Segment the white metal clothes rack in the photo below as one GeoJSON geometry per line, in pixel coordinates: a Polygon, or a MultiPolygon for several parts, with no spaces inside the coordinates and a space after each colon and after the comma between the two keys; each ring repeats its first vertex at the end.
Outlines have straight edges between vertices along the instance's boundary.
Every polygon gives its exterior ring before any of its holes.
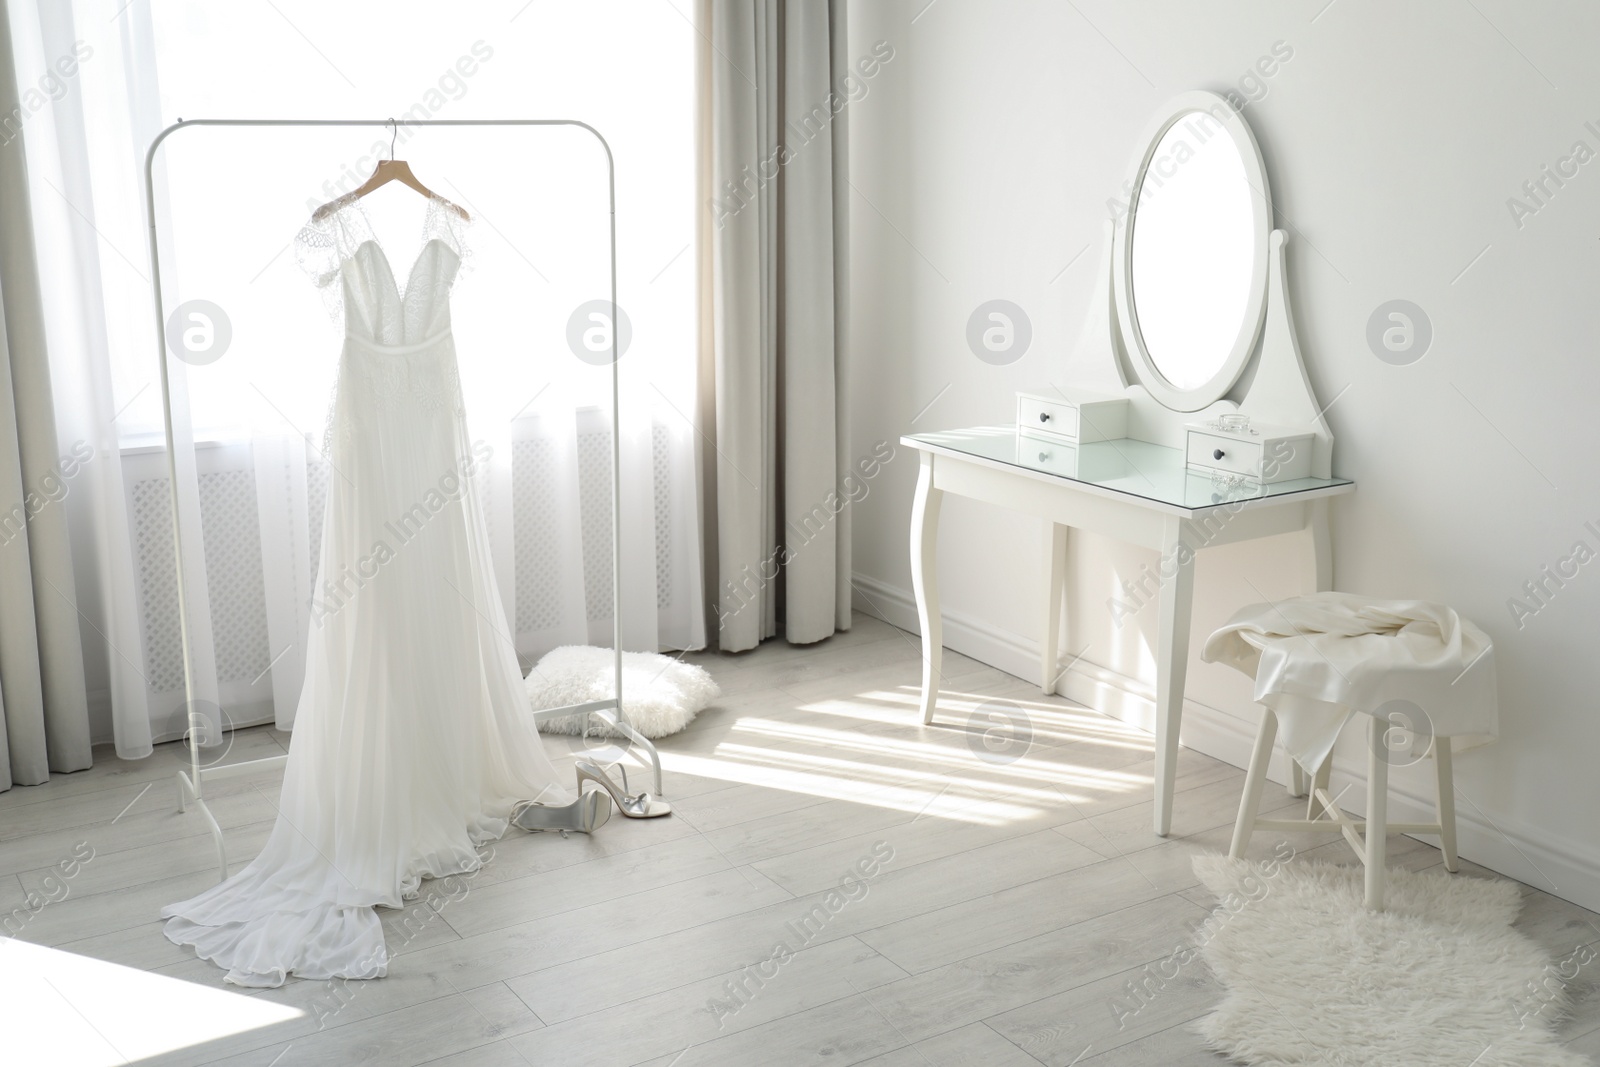
{"type": "MultiPolygon", "coordinates": [[[[189,769],[176,772],[177,805],[182,812],[192,803],[202,812],[215,839],[220,881],[227,878],[227,856],[223,831],[206,804],[203,785],[208,781],[252,774],[284,765],[288,755],[217,766],[202,766],[195,717],[179,488],[173,420],[164,307],[161,290],[159,246],[153,170],[157,149],[177,130],[198,127],[380,127],[481,126],[496,127],[569,126],[589,132],[605,151],[608,175],[610,306],[615,319],[617,289],[615,179],[615,161],[605,136],[588,123],[570,119],[212,119],[180,119],[153,138],[146,153],[144,169],[150,262],[177,575],[177,600],[188,719],[189,769]]],[[[596,716],[642,749],[651,762],[656,794],[663,793],[661,762],[654,744],[626,721],[622,707],[622,642],[620,422],[619,416],[618,333],[614,322],[611,332],[612,537],[613,589],[614,696],[608,698],[531,713],[536,720],[582,714],[587,737],[590,716],[596,716]]]]}

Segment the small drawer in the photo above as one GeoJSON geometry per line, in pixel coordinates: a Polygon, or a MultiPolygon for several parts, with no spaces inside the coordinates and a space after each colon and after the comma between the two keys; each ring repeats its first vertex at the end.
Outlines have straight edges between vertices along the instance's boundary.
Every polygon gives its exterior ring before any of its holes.
{"type": "Polygon", "coordinates": [[[1017,429],[1023,435],[1044,438],[1060,438],[1076,442],[1096,442],[1126,437],[1127,399],[1076,389],[1047,389],[1017,394],[1017,429]]]}
{"type": "Polygon", "coordinates": [[[1191,469],[1238,474],[1263,483],[1274,483],[1308,477],[1311,472],[1311,456],[1314,439],[1312,434],[1298,433],[1292,428],[1259,424],[1247,430],[1221,430],[1213,424],[1188,424],[1186,428],[1186,463],[1191,469]]]}
{"type": "Polygon", "coordinates": [[[1189,431],[1187,446],[1187,461],[1190,466],[1197,466],[1259,478],[1261,466],[1261,447],[1258,442],[1238,440],[1234,438],[1189,431]]]}
{"type": "Polygon", "coordinates": [[[1017,421],[1019,430],[1031,434],[1041,433],[1076,440],[1078,433],[1078,410],[1074,405],[1064,402],[1054,402],[1026,395],[1019,395],[1017,421]]]}

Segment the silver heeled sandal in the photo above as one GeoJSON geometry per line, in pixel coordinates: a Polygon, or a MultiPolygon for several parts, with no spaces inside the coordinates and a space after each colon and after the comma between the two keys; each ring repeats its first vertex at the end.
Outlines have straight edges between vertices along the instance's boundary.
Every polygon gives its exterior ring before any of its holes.
{"type": "Polygon", "coordinates": [[[578,799],[566,805],[548,805],[535,801],[524,801],[513,807],[511,823],[531,832],[556,831],[566,837],[570,832],[591,833],[609,820],[612,810],[610,795],[600,790],[582,791],[582,779],[580,774],[578,799]]]}
{"type": "Polygon", "coordinates": [[[620,790],[604,771],[591,761],[580,760],[575,763],[578,785],[581,792],[585,780],[592,781],[599,787],[588,795],[594,795],[602,790],[607,794],[624,817],[636,819],[655,818],[670,815],[672,811],[671,804],[646,792],[628,795],[626,769],[618,764],[623,777],[623,785],[620,790]]]}

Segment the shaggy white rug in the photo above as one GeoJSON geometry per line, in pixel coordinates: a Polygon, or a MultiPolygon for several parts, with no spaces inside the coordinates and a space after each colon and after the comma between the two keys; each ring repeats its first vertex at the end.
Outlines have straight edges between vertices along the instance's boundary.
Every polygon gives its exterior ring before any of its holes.
{"type": "Polygon", "coordinates": [[[1589,1059],[1564,1049],[1552,1031],[1569,1003],[1554,960],[1511,926],[1521,905],[1516,883],[1390,868],[1386,912],[1373,913],[1364,909],[1362,868],[1299,862],[1261,864],[1218,856],[1196,857],[1194,871],[1221,902],[1196,935],[1202,954],[1228,991],[1220,1007],[1197,1024],[1210,1046],[1244,1064],[1274,1067],[1382,1065],[1386,1067],[1588,1067],[1589,1059]]]}
{"type": "MultiPolygon", "coordinates": [[[[658,738],[683,730],[721,691],[705,669],[656,653],[623,653],[623,712],[630,725],[649,738],[658,738]]],[[[602,699],[614,695],[613,650],[588,646],[563,646],[550,651],[531,670],[524,680],[531,709],[540,710],[602,699]]],[[[539,722],[540,731],[576,735],[582,731],[582,716],[567,716],[539,722]]],[[[595,718],[593,734],[604,736],[619,736],[595,718]]]]}

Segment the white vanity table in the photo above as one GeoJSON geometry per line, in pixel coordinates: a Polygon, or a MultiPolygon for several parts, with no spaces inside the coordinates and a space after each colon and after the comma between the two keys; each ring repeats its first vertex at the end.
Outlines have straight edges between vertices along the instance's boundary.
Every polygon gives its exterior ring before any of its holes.
{"type": "Polygon", "coordinates": [[[1251,130],[1221,96],[1191,91],[1168,104],[1141,140],[1134,168],[1133,203],[1107,224],[1102,267],[1083,336],[1055,382],[1017,394],[1018,425],[906,435],[901,442],[919,452],[920,470],[911,518],[911,566],[922,636],[922,719],[934,721],[943,639],[936,576],[938,515],[947,492],[1043,518],[1051,525],[1040,669],[1044,692],[1057,691],[1067,540],[1071,529],[1091,531],[1159,552],[1154,830],[1168,834],[1187,658],[1194,554],[1207,547],[1298,531],[1305,538],[1305,592],[1332,588],[1329,498],[1354,490],[1353,482],[1331,476],[1332,435],[1306,375],[1288,301],[1282,230],[1274,230],[1265,168],[1251,130]]]}
{"type": "Polygon", "coordinates": [[[1329,588],[1331,575],[1326,498],[1353,490],[1353,482],[1330,478],[1307,478],[1254,487],[1215,486],[1210,476],[1186,470],[1182,450],[1126,439],[1061,448],[1018,436],[1010,426],[904,436],[902,443],[919,451],[921,464],[912,517],[912,572],[923,642],[922,716],[925,723],[933,722],[941,668],[942,635],[936,573],[938,513],[943,495],[952,493],[1037,516],[1053,524],[1042,643],[1041,689],[1054,694],[1059,677],[1059,634],[1068,530],[1075,527],[1160,551],[1154,830],[1164,836],[1170,829],[1173,781],[1187,659],[1194,553],[1206,547],[1296,531],[1304,532],[1307,544],[1306,592],[1329,588]]]}

